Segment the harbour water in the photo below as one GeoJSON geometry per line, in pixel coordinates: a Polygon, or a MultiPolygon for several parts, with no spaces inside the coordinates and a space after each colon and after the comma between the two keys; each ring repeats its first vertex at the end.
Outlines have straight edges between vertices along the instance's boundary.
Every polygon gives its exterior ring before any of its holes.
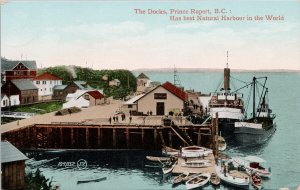
{"type": "MultiPolygon", "coordinates": [[[[59,182],[62,190],[89,189],[137,189],[141,190],[160,189],[185,189],[184,184],[173,188],[170,182],[172,177],[163,177],[160,169],[154,168],[148,168],[143,165],[147,164],[144,157],[147,155],[156,155],[160,152],[149,152],[141,150],[133,150],[127,151],[122,150],[118,151],[75,151],[55,152],[47,151],[27,152],[29,157],[33,157],[38,160],[58,157],[60,158],[49,163],[30,168],[35,170],[38,166],[45,176],[59,182]],[[77,178],[84,176],[96,176],[107,177],[107,180],[99,182],[94,182],[77,185],[77,178]],[[86,168],[78,167],[77,162],[81,159],[85,160],[87,164],[86,168]],[[62,165],[62,163],[69,163],[69,166],[62,165]]],[[[257,155],[267,160],[268,166],[271,166],[272,174],[271,179],[264,181],[264,189],[278,189],[281,187],[287,187],[291,189],[296,189],[300,184],[300,123],[299,117],[300,109],[300,103],[299,98],[300,90],[299,85],[300,77],[300,73],[232,73],[231,76],[239,80],[231,79],[232,90],[244,85],[238,81],[251,81],[253,76],[268,76],[267,85],[269,89],[269,98],[271,108],[276,115],[277,130],[270,140],[263,145],[245,146],[234,143],[230,143],[226,152],[231,156],[257,155]]],[[[188,73],[179,73],[180,80],[185,89],[192,89],[206,93],[212,92],[216,91],[219,84],[222,80],[222,72],[190,72],[188,73]]],[[[173,72],[144,72],[151,80],[164,82],[167,81],[173,82],[173,72]]],[[[221,186],[221,189],[235,189],[229,186],[221,186]]],[[[215,189],[211,186],[207,186],[203,189],[215,189]]],[[[243,90],[246,95],[250,88],[243,90]]]]}

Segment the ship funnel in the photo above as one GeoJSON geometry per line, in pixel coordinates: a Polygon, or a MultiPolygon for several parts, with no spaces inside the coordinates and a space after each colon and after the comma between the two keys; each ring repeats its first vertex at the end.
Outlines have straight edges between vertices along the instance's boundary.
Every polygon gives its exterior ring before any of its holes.
{"type": "Polygon", "coordinates": [[[229,91],[230,89],[230,69],[228,68],[224,68],[224,89],[225,91],[229,91]]]}

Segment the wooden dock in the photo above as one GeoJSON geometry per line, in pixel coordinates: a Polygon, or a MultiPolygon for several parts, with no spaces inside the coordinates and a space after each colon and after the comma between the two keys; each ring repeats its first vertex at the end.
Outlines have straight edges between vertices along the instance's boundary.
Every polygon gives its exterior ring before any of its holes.
{"type": "MultiPolygon", "coordinates": [[[[201,168],[196,168],[182,167],[181,164],[186,162],[185,161],[182,157],[179,157],[177,163],[174,168],[172,172],[172,173],[177,175],[185,172],[189,172],[190,174],[201,173],[215,173],[215,158],[213,154],[209,154],[208,156],[204,157],[205,160],[209,160],[211,165],[212,166],[201,168]]],[[[204,160],[201,158],[188,158],[187,161],[196,160],[204,160]]]]}

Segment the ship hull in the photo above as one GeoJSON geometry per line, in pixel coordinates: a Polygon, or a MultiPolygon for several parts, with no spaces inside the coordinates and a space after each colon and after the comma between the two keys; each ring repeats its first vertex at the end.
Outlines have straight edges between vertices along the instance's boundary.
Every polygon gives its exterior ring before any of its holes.
{"type": "Polygon", "coordinates": [[[276,124],[272,124],[274,125],[268,127],[268,129],[262,129],[264,128],[259,129],[247,127],[241,127],[235,128],[234,132],[235,140],[240,143],[245,144],[261,144],[268,140],[274,133],[276,130],[276,124]]]}

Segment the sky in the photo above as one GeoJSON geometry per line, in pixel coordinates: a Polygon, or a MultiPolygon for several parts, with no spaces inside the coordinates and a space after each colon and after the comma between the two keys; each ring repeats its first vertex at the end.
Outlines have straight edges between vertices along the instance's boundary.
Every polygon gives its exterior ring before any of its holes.
{"type": "Polygon", "coordinates": [[[26,1],[9,1],[1,5],[1,56],[10,59],[36,60],[38,67],[49,67],[59,65],[75,65],[85,67],[91,67],[95,69],[111,69],[174,68],[225,68],[227,60],[225,52],[229,51],[229,67],[233,69],[283,69],[300,70],[300,1],[226,1],[215,1],[116,1],[26,1]],[[257,15],[262,16],[265,20],[260,21],[202,21],[171,21],[169,16],[199,16],[197,15],[169,15],[169,9],[188,10],[209,10],[213,14],[204,16],[249,16],[253,17],[257,15]],[[134,9],[153,10],[166,10],[167,14],[136,14],[134,9]],[[283,16],[285,20],[273,21],[266,21],[265,15],[283,16]],[[215,9],[225,9],[227,14],[214,14],[215,9]]]}

